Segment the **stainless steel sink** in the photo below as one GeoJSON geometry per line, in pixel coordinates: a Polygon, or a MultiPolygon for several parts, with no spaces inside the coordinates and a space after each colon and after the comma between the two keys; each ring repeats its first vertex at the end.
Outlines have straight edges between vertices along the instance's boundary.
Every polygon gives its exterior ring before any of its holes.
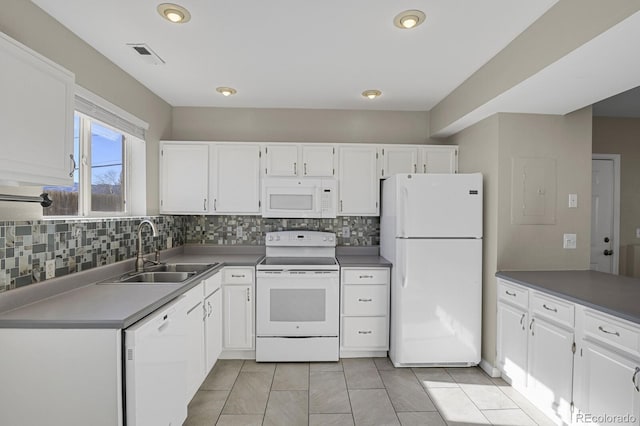
{"type": "Polygon", "coordinates": [[[168,263],[166,264],[162,264],[149,266],[144,268],[145,272],[188,272],[199,273],[213,267],[219,263],[204,264],[198,263],[168,263]]]}
{"type": "Polygon", "coordinates": [[[133,275],[124,277],[119,280],[119,282],[128,283],[177,283],[182,282],[190,278],[196,274],[196,272],[144,272],[133,275]]]}

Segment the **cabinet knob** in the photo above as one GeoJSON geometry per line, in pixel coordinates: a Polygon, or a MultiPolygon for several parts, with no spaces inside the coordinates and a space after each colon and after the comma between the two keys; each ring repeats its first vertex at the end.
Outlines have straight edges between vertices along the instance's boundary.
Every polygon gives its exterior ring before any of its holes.
{"type": "Polygon", "coordinates": [[[610,241],[609,237],[605,237],[604,240],[605,243],[611,242],[610,241]]]}
{"type": "Polygon", "coordinates": [[[613,250],[607,250],[605,249],[603,253],[606,256],[611,256],[613,254],[613,250]]]}

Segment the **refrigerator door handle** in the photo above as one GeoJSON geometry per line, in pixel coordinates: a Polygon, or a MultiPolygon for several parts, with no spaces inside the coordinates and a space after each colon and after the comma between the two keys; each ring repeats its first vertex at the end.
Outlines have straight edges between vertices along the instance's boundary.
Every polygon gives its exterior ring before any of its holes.
{"type": "Polygon", "coordinates": [[[400,244],[398,252],[401,275],[401,288],[407,288],[408,283],[407,276],[408,265],[406,259],[406,255],[404,246],[404,242],[400,244]]]}
{"type": "Polygon", "coordinates": [[[408,188],[405,186],[403,186],[401,192],[401,197],[399,205],[400,205],[399,212],[399,220],[401,225],[400,236],[402,237],[406,237],[406,222],[407,216],[405,213],[407,209],[408,193],[408,188]]]}

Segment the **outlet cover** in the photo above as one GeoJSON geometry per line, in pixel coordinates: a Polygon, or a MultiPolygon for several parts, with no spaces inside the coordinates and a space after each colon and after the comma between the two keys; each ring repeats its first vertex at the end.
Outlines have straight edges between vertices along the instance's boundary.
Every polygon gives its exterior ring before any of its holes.
{"type": "Polygon", "coordinates": [[[238,225],[236,228],[236,237],[238,238],[242,238],[243,236],[243,230],[242,226],[238,225]]]}
{"type": "Polygon", "coordinates": [[[172,237],[170,236],[169,235],[166,239],[166,241],[167,249],[172,248],[172,237]]]}
{"type": "Polygon", "coordinates": [[[351,233],[350,230],[351,229],[347,226],[343,226],[345,227],[342,227],[342,237],[345,238],[349,238],[351,233]]]}
{"type": "Polygon", "coordinates": [[[578,206],[578,195],[576,194],[569,194],[568,203],[568,207],[571,208],[577,208],[578,206]]]}
{"type": "Polygon", "coordinates": [[[45,279],[55,278],[55,259],[51,259],[53,260],[47,260],[45,263],[45,279]]]}
{"type": "Polygon", "coordinates": [[[636,238],[640,238],[640,228],[636,228],[636,238]]]}
{"type": "Polygon", "coordinates": [[[563,242],[564,240],[563,247],[565,249],[576,249],[577,243],[577,235],[575,234],[564,234],[563,242]]]}

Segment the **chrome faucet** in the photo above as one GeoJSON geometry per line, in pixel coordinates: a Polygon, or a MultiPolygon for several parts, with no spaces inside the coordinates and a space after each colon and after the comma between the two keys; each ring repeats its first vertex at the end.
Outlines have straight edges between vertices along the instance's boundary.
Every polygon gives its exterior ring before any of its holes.
{"type": "Polygon", "coordinates": [[[144,263],[145,261],[143,256],[142,247],[142,229],[145,225],[149,225],[151,229],[154,238],[158,235],[158,231],[154,223],[149,220],[145,219],[146,220],[142,220],[138,227],[137,236],[137,248],[136,267],[136,271],[139,272],[143,271],[144,267],[144,263]]]}

